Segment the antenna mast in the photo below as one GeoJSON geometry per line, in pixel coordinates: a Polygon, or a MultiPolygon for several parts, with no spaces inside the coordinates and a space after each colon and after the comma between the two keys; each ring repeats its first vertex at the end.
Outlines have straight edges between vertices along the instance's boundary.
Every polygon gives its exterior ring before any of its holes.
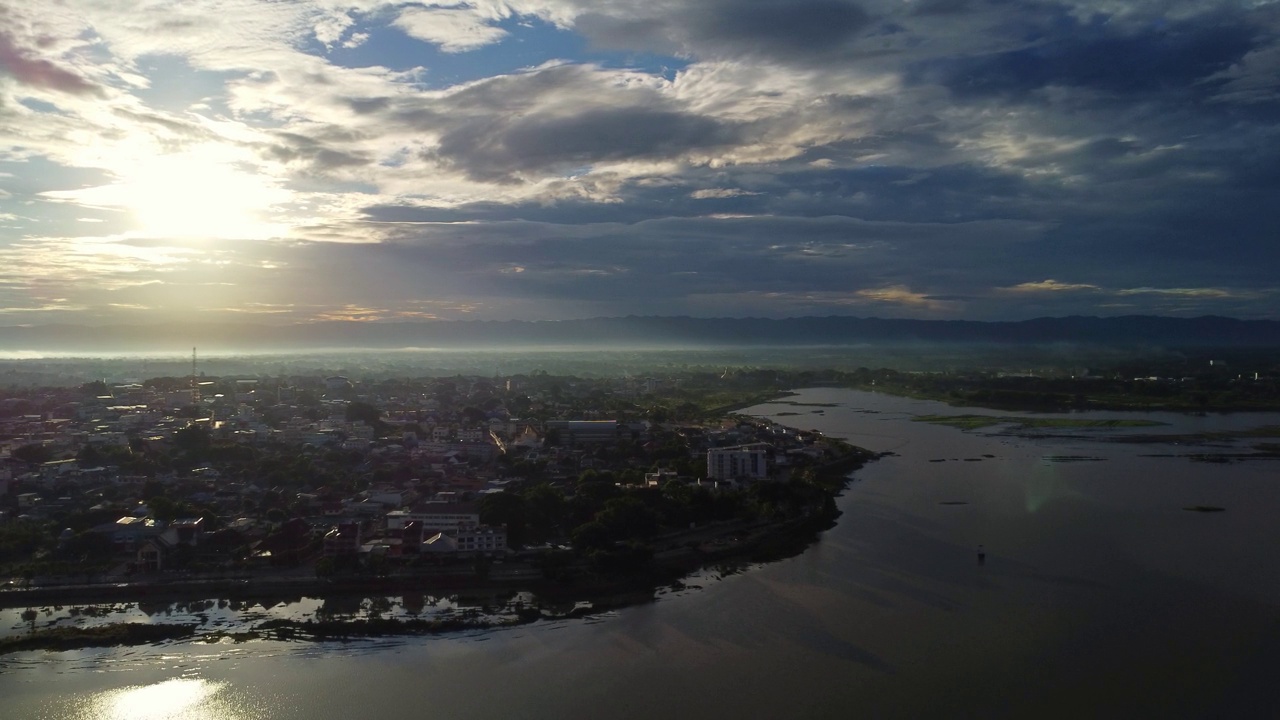
{"type": "Polygon", "coordinates": [[[191,386],[192,400],[194,405],[200,402],[199,388],[197,378],[197,356],[196,347],[193,346],[192,351],[191,386]]]}

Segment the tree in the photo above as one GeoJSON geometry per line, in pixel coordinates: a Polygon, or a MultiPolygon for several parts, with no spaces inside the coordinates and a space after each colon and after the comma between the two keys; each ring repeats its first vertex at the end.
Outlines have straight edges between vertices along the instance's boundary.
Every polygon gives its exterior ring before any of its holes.
{"type": "Polygon", "coordinates": [[[192,419],[199,418],[204,415],[204,411],[197,405],[187,405],[175,410],[175,417],[192,419]]]}
{"type": "Polygon", "coordinates": [[[640,500],[631,496],[624,496],[609,500],[602,511],[597,516],[596,521],[604,525],[615,540],[619,540],[651,537],[658,529],[657,514],[640,500]]]}
{"type": "Polygon", "coordinates": [[[354,401],[347,404],[345,411],[345,417],[348,422],[353,422],[360,421],[372,426],[376,426],[380,421],[380,411],[374,406],[368,403],[360,401],[354,401]]]}
{"type": "Polygon", "coordinates": [[[574,529],[571,534],[571,540],[575,548],[583,552],[607,547],[612,540],[608,528],[598,521],[591,521],[574,529]]]}
{"type": "Polygon", "coordinates": [[[612,547],[594,550],[589,555],[592,565],[598,570],[608,573],[627,573],[634,572],[643,568],[652,560],[653,554],[652,548],[642,543],[635,542],[619,543],[612,547]]]}
{"type": "Polygon", "coordinates": [[[557,536],[568,518],[568,505],[562,492],[547,483],[538,483],[522,493],[528,503],[528,520],[530,541],[544,541],[557,536]]]}
{"type": "Polygon", "coordinates": [[[487,416],[484,411],[477,407],[473,406],[467,406],[461,411],[462,417],[464,422],[470,425],[478,425],[487,422],[487,416]]]}
{"type": "Polygon", "coordinates": [[[15,449],[11,452],[11,456],[15,459],[32,464],[39,464],[51,461],[53,458],[53,453],[49,448],[39,443],[29,443],[21,446],[15,449]]]}
{"type": "Polygon", "coordinates": [[[141,494],[144,500],[149,501],[153,499],[164,495],[165,491],[164,485],[160,480],[150,479],[143,483],[141,494]]]}
{"type": "Polygon", "coordinates": [[[505,525],[509,544],[516,547],[523,545],[526,539],[526,528],[530,510],[529,502],[522,496],[515,493],[503,492],[486,495],[480,502],[479,506],[481,523],[488,525],[505,525]]]}
{"type": "Polygon", "coordinates": [[[99,466],[102,462],[102,455],[96,444],[90,443],[83,446],[76,456],[78,465],[83,468],[99,466]]]}
{"type": "Polygon", "coordinates": [[[185,451],[193,451],[207,449],[211,443],[211,435],[208,429],[197,425],[191,425],[175,432],[173,439],[176,447],[185,451]]]}
{"type": "Polygon", "coordinates": [[[147,500],[147,503],[153,517],[157,520],[165,522],[170,522],[178,518],[181,511],[180,506],[173,500],[163,495],[157,495],[147,500]]]}

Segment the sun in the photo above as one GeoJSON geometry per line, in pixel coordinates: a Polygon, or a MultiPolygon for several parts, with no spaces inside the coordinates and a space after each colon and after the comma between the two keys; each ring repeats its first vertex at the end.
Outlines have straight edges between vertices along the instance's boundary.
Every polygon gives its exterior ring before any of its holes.
{"type": "Polygon", "coordinates": [[[267,179],[244,171],[214,152],[206,150],[156,157],[126,170],[120,189],[120,202],[133,216],[137,233],[150,237],[185,238],[260,239],[278,236],[285,230],[281,224],[272,221],[273,207],[288,200],[290,194],[267,179]]]}
{"type": "Polygon", "coordinates": [[[88,206],[124,210],[132,221],[129,235],[135,237],[181,239],[266,239],[286,236],[289,227],[282,210],[294,197],[273,177],[248,170],[252,165],[237,149],[217,144],[207,144],[171,154],[139,153],[113,159],[112,170],[117,179],[110,184],[74,190],[45,192],[45,197],[88,206]]]}

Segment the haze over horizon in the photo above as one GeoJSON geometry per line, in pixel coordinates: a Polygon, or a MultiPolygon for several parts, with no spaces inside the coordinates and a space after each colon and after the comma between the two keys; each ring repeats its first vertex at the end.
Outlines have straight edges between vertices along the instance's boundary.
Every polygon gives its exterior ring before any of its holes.
{"type": "Polygon", "coordinates": [[[381,322],[436,319],[553,320],[637,315],[776,318],[837,315],[953,320],[1022,320],[1047,316],[1205,315],[1278,320],[1279,219],[1271,207],[1280,185],[1280,6],[1276,1],[1106,0],[662,0],[648,3],[572,0],[90,2],[0,2],[0,325],[381,322]]]}

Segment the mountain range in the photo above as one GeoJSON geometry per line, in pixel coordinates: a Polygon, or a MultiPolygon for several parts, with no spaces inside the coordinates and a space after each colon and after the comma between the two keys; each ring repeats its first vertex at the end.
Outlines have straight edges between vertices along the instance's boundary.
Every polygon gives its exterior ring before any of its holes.
{"type": "Polygon", "coordinates": [[[661,347],[820,346],[929,343],[1033,344],[1064,343],[1110,346],[1219,347],[1280,347],[1280,320],[1244,320],[1214,316],[1183,318],[1152,316],[1088,317],[1050,317],[1019,321],[914,320],[833,316],[778,319],[629,316],[559,321],[444,321],[381,323],[330,322],[279,326],[245,324],[83,325],[0,326],[0,351],[79,353],[128,352],[183,352],[191,346],[219,352],[298,351],[317,349],[468,348],[530,347],[661,347]]]}

